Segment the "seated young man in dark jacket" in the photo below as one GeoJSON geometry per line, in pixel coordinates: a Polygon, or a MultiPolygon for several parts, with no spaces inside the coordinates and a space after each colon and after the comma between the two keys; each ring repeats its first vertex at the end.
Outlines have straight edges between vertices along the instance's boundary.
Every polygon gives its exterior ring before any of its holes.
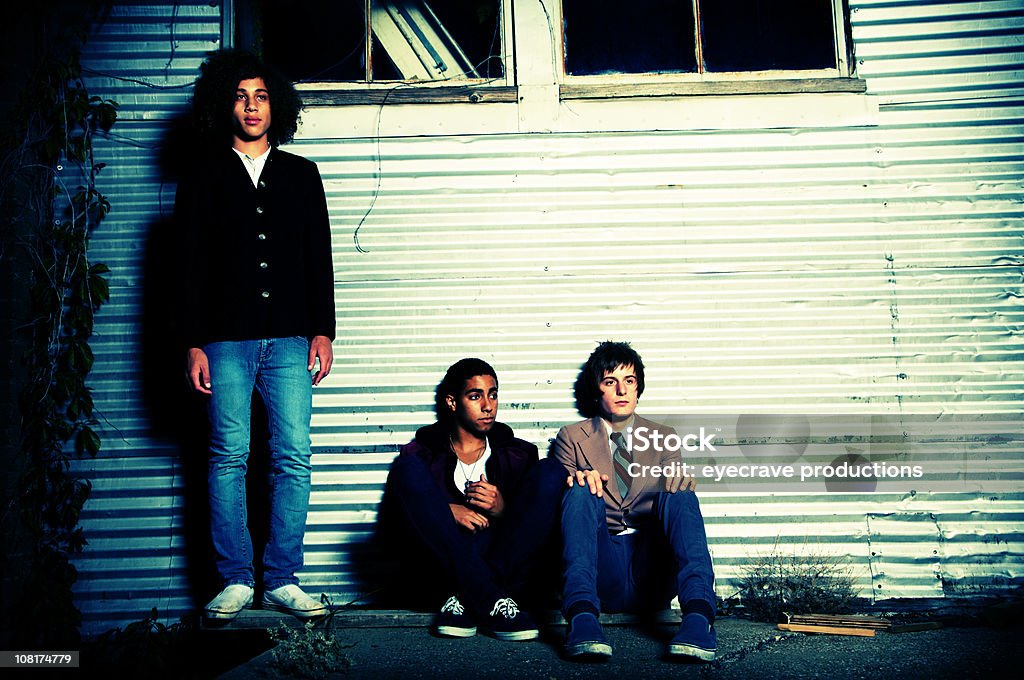
{"type": "Polygon", "coordinates": [[[537,446],[515,437],[510,427],[496,421],[498,406],[498,382],[494,369],[483,360],[468,358],[451,365],[436,392],[437,423],[419,429],[414,440],[399,451],[387,482],[387,503],[396,510],[397,517],[385,531],[403,533],[406,540],[399,541],[402,561],[412,565],[425,587],[442,586],[437,602],[446,597],[436,621],[436,632],[442,636],[467,637],[476,634],[478,624],[499,640],[529,640],[538,637],[538,629],[513,598],[521,596],[536,557],[554,528],[565,483],[565,471],[554,459],[539,460],[537,446]]]}

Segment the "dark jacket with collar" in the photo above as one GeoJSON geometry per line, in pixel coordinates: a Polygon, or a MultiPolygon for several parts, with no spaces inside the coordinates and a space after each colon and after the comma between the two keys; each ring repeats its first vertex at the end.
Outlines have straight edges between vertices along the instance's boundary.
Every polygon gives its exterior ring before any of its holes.
{"type": "MultiPolygon", "coordinates": [[[[507,504],[517,495],[522,480],[530,466],[539,460],[538,448],[533,444],[515,437],[511,427],[497,421],[487,436],[492,453],[485,466],[485,479],[499,488],[507,504]]],[[[457,458],[450,446],[449,429],[444,423],[437,422],[418,430],[413,441],[401,448],[399,456],[417,456],[427,463],[433,478],[444,491],[449,504],[465,504],[465,496],[462,489],[455,488],[454,477],[457,458]]]]}
{"type": "Polygon", "coordinates": [[[185,256],[182,270],[185,314],[183,336],[187,347],[199,347],[215,341],[322,335],[335,339],[335,311],[330,228],[323,185],[315,163],[276,148],[271,151],[259,179],[259,186],[254,186],[242,160],[229,146],[206,157],[179,182],[175,208],[176,219],[185,241],[185,256]]]}

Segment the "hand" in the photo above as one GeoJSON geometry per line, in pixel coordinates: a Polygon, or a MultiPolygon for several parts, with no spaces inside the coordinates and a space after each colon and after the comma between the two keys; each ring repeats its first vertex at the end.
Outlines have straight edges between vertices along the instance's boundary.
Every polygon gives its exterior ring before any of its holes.
{"type": "Polygon", "coordinates": [[[466,494],[469,504],[479,508],[492,517],[499,517],[504,512],[505,504],[501,492],[495,485],[491,484],[482,478],[480,481],[468,484],[466,488],[466,494]]]}
{"type": "Polygon", "coordinates": [[[325,336],[315,336],[311,341],[308,359],[308,365],[307,370],[312,372],[318,358],[319,362],[319,370],[312,377],[312,383],[315,387],[318,383],[329,374],[333,364],[333,350],[330,339],[325,336]]]}
{"type": "Polygon", "coordinates": [[[666,489],[669,493],[674,493],[678,491],[694,491],[697,483],[696,477],[688,475],[684,476],[678,475],[664,477],[666,489]]]}
{"type": "Polygon", "coordinates": [[[580,486],[589,487],[590,493],[602,498],[604,485],[609,479],[608,475],[599,473],[597,470],[578,470],[568,476],[567,483],[569,487],[573,486],[574,482],[580,486]]]}
{"type": "Polygon", "coordinates": [[[489,526],[489,521],[487,517],[468,508],[463,505],[453,504],[449,504],[450,509],[457,524],[474,533],[489,526]]]}
{"type": "Polygon", "coordinates": [[[208,395],[212,393],[212,385],[210,373],[208,357],[202,349],[198,348],[189,348],[187,358],[187,379],[194,390],[200,393],[208,395]]]}

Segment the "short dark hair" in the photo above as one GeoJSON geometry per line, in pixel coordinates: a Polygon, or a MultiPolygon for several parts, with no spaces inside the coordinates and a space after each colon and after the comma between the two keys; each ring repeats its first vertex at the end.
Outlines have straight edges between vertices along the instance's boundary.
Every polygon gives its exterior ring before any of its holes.
{"type": "Polygon", "coordinates": [[[193,120],[198,132],[212,145],[230,145],[234,131],[232,117],[235,94],[240,81],[252,78],[263,78],[269,94],[271,109],[271,125],[268,131],[268,141],[274,147],[292,140],[295,134],[303,105],[300,97],[291,82],[275,69],[262,62],[256,55],[239,50],[221,50],[210,53],[200,68],[200,76],[195,84],[192,100],[193,120]]]}
{"type": "Polygon", "coordinates": [[[448,407],[446,400],[447,395],[458,396],[467,381],[475,376],[486,375],[493,377],[497,386],[498,380],[495,370],[486,362],[477,358],[463,358],[448,368],[444,377],[436,389],[435,396],[435,408],[437,416],[440,421],[448,421],[452,419],[453,415],[448,407]]]}
{"type": "Polygon", "coordinates": [[[593,417],[599,414],[598,403],[601,397],[600,384],[607,373],[612,372],[620,366],[632,366],[637,379],[637,396],[642,395],[645,385],[644,366],[640,356],[627,342],[603,341],[591,354],[582,368],[575,384],[575,395],[577,408],[584,417],[593,417]]]}

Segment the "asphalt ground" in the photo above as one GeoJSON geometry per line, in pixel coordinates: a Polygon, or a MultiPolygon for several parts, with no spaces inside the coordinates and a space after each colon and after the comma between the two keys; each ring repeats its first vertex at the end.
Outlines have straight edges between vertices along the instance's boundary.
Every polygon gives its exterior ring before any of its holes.
{"type": "MultiPolygon", "coordinates": [[[[526,678],[555,679],[588,678],[598,674],[606,678],[784,678],[789,679],[836,678],[1021,678],[1023,662],[1019,657],[1023,637],[1021,627],[962,626],[903,633],[878,632],[873,638],[784,632],[774,626],[731,617],[717,621],[718,655],[713,663],[682,663],[666,658],[665,649],[676,628],[671,624],[640,625],[634,622],[605,624],[605,632],[614,650],[613,658],[601,663],[581,663],[564,659],[561,654],[565,625],[542,626],[541,640],[526,642],[503,642],[481,635],[464,639],[445,639],[432,636],[427,626],[405,627],[411,623],[427,623],[423,615],[390,612],[391,620],[336,622],[329,633],[342,647],[348,669],[320,677],[345,678],[400,678],[407,680],[426,678],[526,678]]],[[[221,676],[229,680],[282,676],[271,650],[221,676]]]]}

